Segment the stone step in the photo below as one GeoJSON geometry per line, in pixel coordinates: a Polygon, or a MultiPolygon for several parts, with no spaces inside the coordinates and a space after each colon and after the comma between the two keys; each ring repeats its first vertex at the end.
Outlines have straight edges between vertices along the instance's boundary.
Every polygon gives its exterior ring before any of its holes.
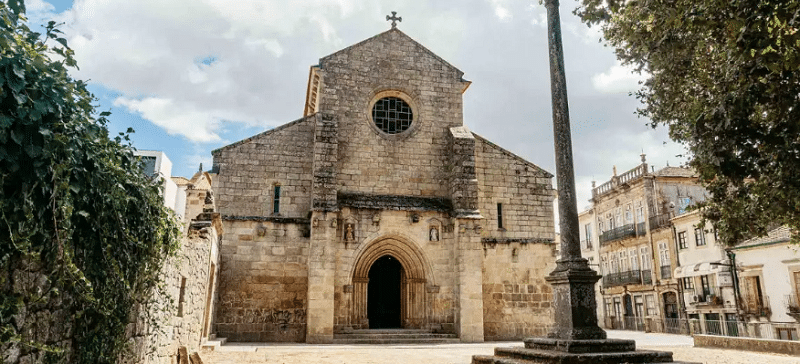
{"type": "Polygon", "coordinates": [[[456,334],[451,334],[433,333],[428,330],[404,329],[375,329],[373,330],[356,330],[345,333],[338,333],[334,335],[334,343],[339,344],[429,344],[456,343],[460,342],[456,334]]]}
{"type": "Polygon", "coordinates": [[[217,338],[215,334],[214,336],[202,343],[201,347],[202,348],[200,349],[213,351],[223,345],[227,342],[227,338],[217,338]]]}
{"type": "Polygon", "coordinates": [[[490,356],[482,355],[473,356],[472,364],[526,364],[525,362],[514,359],[508,358],[490,356]]]}
{"type": "Polygon", "coordinates": [[[371,345],[384,344],[451,344],[460,343],[459,338],[334,338],[333,343],[336,344],[367,344],[371,345]]]}
{"type": "Polygon", "coordinates": [[[501,364],[556,363],[560,364],[583,363],[608,364],[631,363],[672,363],[672,352],[666,352],[642,350],[623,352],[585,353],[572,353],[557,351],[549,351],[515,347],[507,348],[495,348],[495,356],[485,356],[481,355],[473,356],[472,364],[501,364]]]}

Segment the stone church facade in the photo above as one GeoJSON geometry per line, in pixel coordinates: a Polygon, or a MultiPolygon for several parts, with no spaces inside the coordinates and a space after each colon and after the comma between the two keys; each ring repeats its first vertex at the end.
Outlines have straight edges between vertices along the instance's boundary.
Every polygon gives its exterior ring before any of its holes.
{"type": "Polygon", "coordinates": [[[552,323],[551,290],[543,278],[554,268],[553,175],[475,134],[464,125],[462,95],[471,83],[462,78],[463,73],[394,27],[375,36],[323,58],[310,71],[303,118],[213,151],[213,181],[217,208],[223,219],[214,332],[230,341],[252,341],[332,343],[336,335],[358,329],[403,328],[455,334],[464,342],[511,339],[544,334],[552,323]]]}

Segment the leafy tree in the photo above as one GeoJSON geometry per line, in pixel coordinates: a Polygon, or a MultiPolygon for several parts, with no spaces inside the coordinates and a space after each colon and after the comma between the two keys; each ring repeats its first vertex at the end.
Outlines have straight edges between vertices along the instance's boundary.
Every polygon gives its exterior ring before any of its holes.
{"type": "Polygon", "coordinates": [[[126,329],[135,316],[131,308],[147,299],[158,281],[157,274],[165,258],[177,248],[179,230],[169,211],[163,205],[157,182],[141,173],[140,162],[132,153],[127,132],[110,140],[107,128],[107,112],[97,113],[94,98],[87,90],[85,82],[70,78],[68,68],[76,66],[72,51],[53,22],[48,23],[44,37],[25,26],[24,6],[21,0],[10,0],[0,3],[0,342],[0,362],[31,354],[36,361],[55,362],[116,363],[126,344],[126,329]]]}
{"type": "Polygon", "coordinates": [[[636,95],[644,105],[637,112],[650,120],[651,126],[668,125],[671,138],[687,147],[690,164],[713,196],[705,204],[704,217],[714,223],[726,243],[733,244],[749,237],[764,235],[769,227],[785,223],[792,228],[795,242],[800,224],[800,49],[800,0],[584,0],[575,12],[589,25],[600,25],[606,41],[615,48],[618,60],[650,75],[636,95]]]}

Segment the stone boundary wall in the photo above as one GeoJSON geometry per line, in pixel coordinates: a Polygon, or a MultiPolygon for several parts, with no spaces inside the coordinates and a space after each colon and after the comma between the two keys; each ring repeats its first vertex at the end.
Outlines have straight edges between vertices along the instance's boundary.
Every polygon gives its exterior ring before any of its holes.
{"type": "Polygon", "coordinates": [[[800,356],[800,341],[778,340],[751,338],[705,335],[693,335],[694,347],[718,348],[740,350],[761,352],[785,354],[796,356],[800,356]]]}

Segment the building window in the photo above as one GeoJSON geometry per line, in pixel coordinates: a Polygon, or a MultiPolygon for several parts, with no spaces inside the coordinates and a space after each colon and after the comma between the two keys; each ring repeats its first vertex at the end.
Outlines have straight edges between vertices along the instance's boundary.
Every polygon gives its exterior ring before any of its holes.
{"type": "Polygon", "coordinates": [[[275,185],[274,187],[273,200],[273,214],[279,214],[280,210],[280,196],[281,186],[279,185],[275,185]]]}
{"type": "Polygon", "coordinates": [[[632,208],[630,204],[629,203],[626,207],[625,216],[625,224],[633,224],[633,215],[632,208]]]}
{"type": "Polygon", "coordinates": [[[498,229],[504,229],[503,218],[503,216],[502,203],[497,203],[497,215],[498,229]]]}
{"type": "Polygon", "coordinates": [[[614,317],[614,312],[612,302],[613,301],[609,298],[605,298],[604,300],[605,304],[606,316],[613,317],[614,317]]]}
{"type": "Polygon", "coordinates": [[[651,268],[650,260],[649,247],[645,246],[641,247],[640,248],[640,252],[642,267],[643,270],[650,270],[651,268]]]}
{"type": "Polygon", "coordinates": [[[699,278],[701,278],[701,283],[702,295],[706,297],[711,295],[712,293],[712,289],[710,284],[709,275],[703,275],[699,278]]]}
{"type": "Polygon", "coordinates": [[[591,224],[585,224],[584,227],[584,232],[585,244],[584,249],[592,250],[592,233],[591,224]]]}
{"type": "Polygon", "coordinates": [[[741,278],[742,286],[741,290],[744,297],[743,308],[746,313],[754,314],[762,316],[767,316],[768,313],[761,287],[759,276],[750,276],[741,278]]]}
{"type": "Polygon", "coordinates": [[[800,271],[795,271],[791,273],[794,280],[794,290],[793,294],[790,298],[789,306],[790,312],[800,312],[800,271]]]}
{"type": "Polygon", "coordinates": [[[373,121],[380,130],[388,134],[398,134],[404,132],[410,127],[413,121],[413,111],[407,102],[397,97],[384,97],[379,100],[373,105],[372,114],[373,121]]]}
{"type": "Polygon", "coordinates": [[[645,302],[646,306],[647,316],[655,316],[656,314],[656,310],[654,296],[651,294],[645,296],[645,302]]]}
{"type": "Polygon", "coordinates": [[[637,222],[644,222],[644,210],[643,206],[642,201],[637,201],[636,204],[636,216],[637,222]]]}
{"type": "Polygon", "coordinates": [[[702,246],[706,245],[703,228],[695,228],[694,233],[695,233],[695,237],[696,245],[698,246],[702,246]]]}
{"type": "Polygon", "coordinates": [[[693,277],[683,277],[682,280],[684,290],[693,290],[694,288],[694,286],[693,277]]]}
{"type": "Polygon", "coordinates": [[[636,248],[634,248],[630,250],[628,254],[630,265],[632,271],[636,271],[639,270],[638,257],[637,251],[636,248]]]}
{"type": "Polygon", "coordinates": [[[634,300],[635,312],[637,317],[643,317],[645,312],[644,309],[644,304],[643,297],[640,295],[636,295],[638,296],[634,296],[634,300]]]}
{"type": "Polygon", "coordinates": [[[623,272],[629,271],[628,270],[627,251],[620,251],[618,252],[618,256],[620,263],[620,271],[623,272]]]}
{"type": "Polygon", "coordinates": [[[659,254],[660,266],[663,267],[667,266],[671,266],[670,256],[668,246],[669,245],[665,242],[659,242],[658,246],[659,248],[659,254]]]}
{"type": "Polygon", "coordinates": [[[795,328],[783,327],[778,327],[780,328],[776,328],[776,333],[777,339],[782,340],[789,340],[796,341],[798,340],[798,336],[797,331],[795,328]]]}
{"type": "Polygon", "coordinates": [[[678,215],[683,214],[686,212],[687,208],[691,203],[691,198],[689,197],[681,197],[680,199],[679,197],[678,210],[678,215]]]}
{"type": "Polygon", "coordinates": [[[684,231],[678,233],[678,238],[679,248],[682,249],[686,249],[687,247],[686,236],[686,232],[684,231]]]}
{"type": "Polygon", "coordinates": [[[183,317],[184,306],[185,300],[185,296],[186,278],[181,276],[178,305],[177,316],[179,317],[183,317]]]}

